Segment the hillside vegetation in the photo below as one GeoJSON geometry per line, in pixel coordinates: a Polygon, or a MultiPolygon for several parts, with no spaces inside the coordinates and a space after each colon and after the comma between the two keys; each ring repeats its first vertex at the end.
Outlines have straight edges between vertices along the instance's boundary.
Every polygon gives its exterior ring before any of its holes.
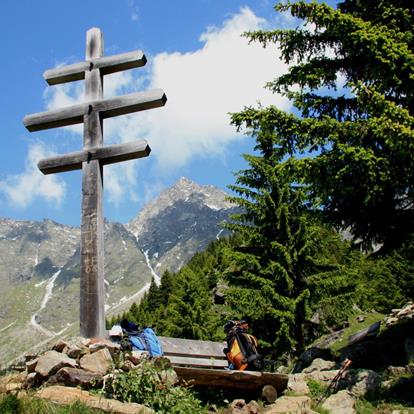
{"type": "Polygon", "coordinates": [[[413,299],[414,280],[414,175],[414,61],[413,10],[407,0],[368,2],[344,0],[334,8],[315,2],[282,2],[275,7],[277,12],[289,13],[303,23],[294,29],[261,30],[244,34],[248,40],[279,51],[290,67],[287,73],[269,81],[268,88],[289,98],[296,108],[294,112],[286,112],[274,106],[251,106],[231,115],[231,123],[255,140],[255,153],[243,155],[249,167],[236,173],[235,183],[229,186],[234,195],[229,199],[241,209],[224,226],[233,233],[231,238],[212,243],[206,251],[197,255],[177,273],[164,272],[160,288],[153,283],[145,299],[122,316],[141,324],[156,325],[160,334],[189,338],[212,339],[223,338],[222,325],[230,318],[249,318],[252,333],[260,339],[263,353],[276,358],[286,355],[298,355],[320,335],[344,326],[352,313],[369,310],[385,313],[413,299]]]}

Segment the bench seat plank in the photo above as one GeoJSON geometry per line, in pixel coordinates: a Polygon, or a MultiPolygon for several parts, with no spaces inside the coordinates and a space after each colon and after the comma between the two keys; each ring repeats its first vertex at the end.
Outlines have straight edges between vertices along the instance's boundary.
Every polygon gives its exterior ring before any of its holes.
{"type": "Polygon", "coordinates": [[[225,359],[226,357],[223,350],[226,346],[226,342],[219,342],[196,340],[177,338],[164,337],[160,336],[158,338],[161,343],[166,356],[188,356],[206,358],[225,359]]]}
{"type": "Polygon", "coordinates": [[[194,358],[191,356],[175,356],[165,355],[170,360],[171,364],[175,366],[180,365],[194,367],[199,367],[218,368],[222,369],[227,368],[228,364],[227,360],[210,358],[194,358]]]}

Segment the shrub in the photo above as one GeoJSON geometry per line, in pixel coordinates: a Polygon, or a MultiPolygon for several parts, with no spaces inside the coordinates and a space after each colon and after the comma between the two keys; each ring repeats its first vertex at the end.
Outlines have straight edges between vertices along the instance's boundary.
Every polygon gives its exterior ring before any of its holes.
{"type": "Polygon", "coordinates": [[[145,405],[152,408],[158,413],[163,414],[205,414],[207,411],[193,393],[191,389],[173,385],[175,376],[172,369],[166,369],[156,366],[150,361],[142,361],[137,368],[128,372],[122,372],[114,374],[112,381],[108,382],[104,391],[111,397],[115,398],[121,401],[134,402],[145,405]]]}

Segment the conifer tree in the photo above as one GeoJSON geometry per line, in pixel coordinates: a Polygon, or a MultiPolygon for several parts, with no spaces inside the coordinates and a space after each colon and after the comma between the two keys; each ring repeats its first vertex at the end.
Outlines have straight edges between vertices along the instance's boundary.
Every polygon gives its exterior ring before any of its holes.
{"type": "Polygon", "coordinates": [[[261,128],[255,136],[257,155],[244,155],[251,168],[238,172],[235,185],[228,186],[239,195],[230,198],[242,208],[243,212],[233,216],[234,222],[226,226],[243,237],[241,247],[228,250],[230,264],[226,271],[226,277],[233,287],[229,290],[228,302],[242,317],[246,316],[251,320],[254,333],[265,342],[274,351],[303,350],[305,342],[303,329],[306,316],[306,304],[309,297],[309,291],[307,287],[307,276],[312,270],[311,251],[313,247],[312,227],[306,213],[304,188],[293,183],[288,163],[282,161],[280,153],[276,145],[273,132],[262,121],[261,128]]]}
{"type": "Polygon", "coordinates": [[[187,266],[182,269],[176,276],[174,280],[174,288],[169,298],[168,304],[159,323],[159,330],[164,335],[183,338],[202,339],[207,339],[209,336],[208,321],[211,314],[210,310],[212,305],[206,279],[196,274],[187,266]]]}
{"type": "Polygon", "coordinates": [[[292,30],[262,30],[245,34],[252,41],[257,41],[268,47],[275,44],[290,67],[289,71],[266,85],[273,91],[282,93],[289,97],[298,110],[299,115],[285,112],[273,106],[262,108],[250,107],[232,117],[233,125],[246,128],[253,134],[265,127],[274,135],[281,155],[296,159],[295,167],[296,181],[309,184],[313,208],[323,210],[327,219],[339,228],[350,228],[352,234],[369,250],[373,242],[383,244],[383,251],[390,250],[407,240],[414,229],[414,22],[414,11],[411,0],[385,0],[377,1],[343,0],[335,10],[324,3],[302,1],[282,3],[276,6],[276,11],[287,11],[307,24],[292,30]],[[339,77],[344,81],[345,89],[336,92],[339,77]]]}

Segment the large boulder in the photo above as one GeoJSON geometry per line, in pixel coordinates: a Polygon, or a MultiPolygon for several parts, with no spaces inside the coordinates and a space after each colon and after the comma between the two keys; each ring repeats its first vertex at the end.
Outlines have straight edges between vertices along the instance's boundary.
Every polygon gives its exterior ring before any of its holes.
{"type": "Polygon", "coordinates": [[[74,368],[78,366],[77,362],[73,359],[66,355],[53,350],[52,351],[48,351],[39,357],[38,361],[35,368],[35,372],[36,372],[44,378],[47,378],[55,373],[60,369],[64,367],[72,367],[74,368]]]}
{"type": "Polygon", "coordinates": [[[283,396],[278,398],[275,403],[266,408],[263,413],[266,414],[280,414],[284,413],[295,414],[307,414],[312,412],[311,407],[311,401],[310,397],[304,396],[299,396],[295,397],[289,396],[283,396]]]}
{"type": "Polygon", "coordinates": [[[331,395],[323,402],[322,407],[328,410],[332,413],[339,414],[355,414],[355,398],[351,396],[349,392],[345,390],[340,391],[331,395]]]}
{"type": "Polygon", "coordinates": [[[379,374],[374,371],[366,369],[360,369],[356,370],[352,370],[346,375],[345,379],[348,383],[348,388],[353,395],[358,398],[377,391],[381,383],[381,378],[379,374]]]}
{"type": "Polygon", "coordinates": [[[80,387],[83,389],[89,389],[93,387],[102,383],[102,375],[95,373],[96,372],[87,371],[77,368],[64,367],[59,370],[56,374],[49,378],[48,383],[50,385],[63,385],[67,386],[80,387]]]}
{"type": "Polygon", "coordinates": [[[289,378],[287,388],[288,391],[298,395],[309,395],[310,391],[304,374],[291,374],[287,377],[289,378]]]}
{"type": "Polygon", "coordinates": [[[301,354],[293,370],[293,373],[297,373],[302,372],[304,368],[308,367],[314,360],[318,358],[322,358],[326,360],[332,359],[332,352],[328,349],[323,348],[319,347],[310,347],[301,354]]]}
{"type": "Polygon", "coordinates": [[[47,399],[57,404],[66,405],[72,404],[76,401],[80,401],[89,407],[101,410],[113,414],[155,414],[155,412],[151,409],[142,405],[134,403],[125,403],[115,400],[102,398],[101,396],[90,395],[87,391],[83,391],[78,388],[59,386],[51,386],[39,390],[36,394],[37,397],[47,399]]]}
{"type": "Polygon", "coordinates": [[[112,369],[113,361],[110,352],[107,348],[103,348],[91,354],[84,355],[80,360],[80,367],[85,370],[93,372],[103,376],[110,371],[111,367],[112,369]]]}
{"type": "Polygon", "coordinates": [[[335,369],[336,365],[336,363],[332,361],[327,361],[323,359],[319,358],[316,358],[316,359],[312,361],[311,365],[304,369],[303,373],[307,374],[318,371],[330,371],[335,369]]]}

